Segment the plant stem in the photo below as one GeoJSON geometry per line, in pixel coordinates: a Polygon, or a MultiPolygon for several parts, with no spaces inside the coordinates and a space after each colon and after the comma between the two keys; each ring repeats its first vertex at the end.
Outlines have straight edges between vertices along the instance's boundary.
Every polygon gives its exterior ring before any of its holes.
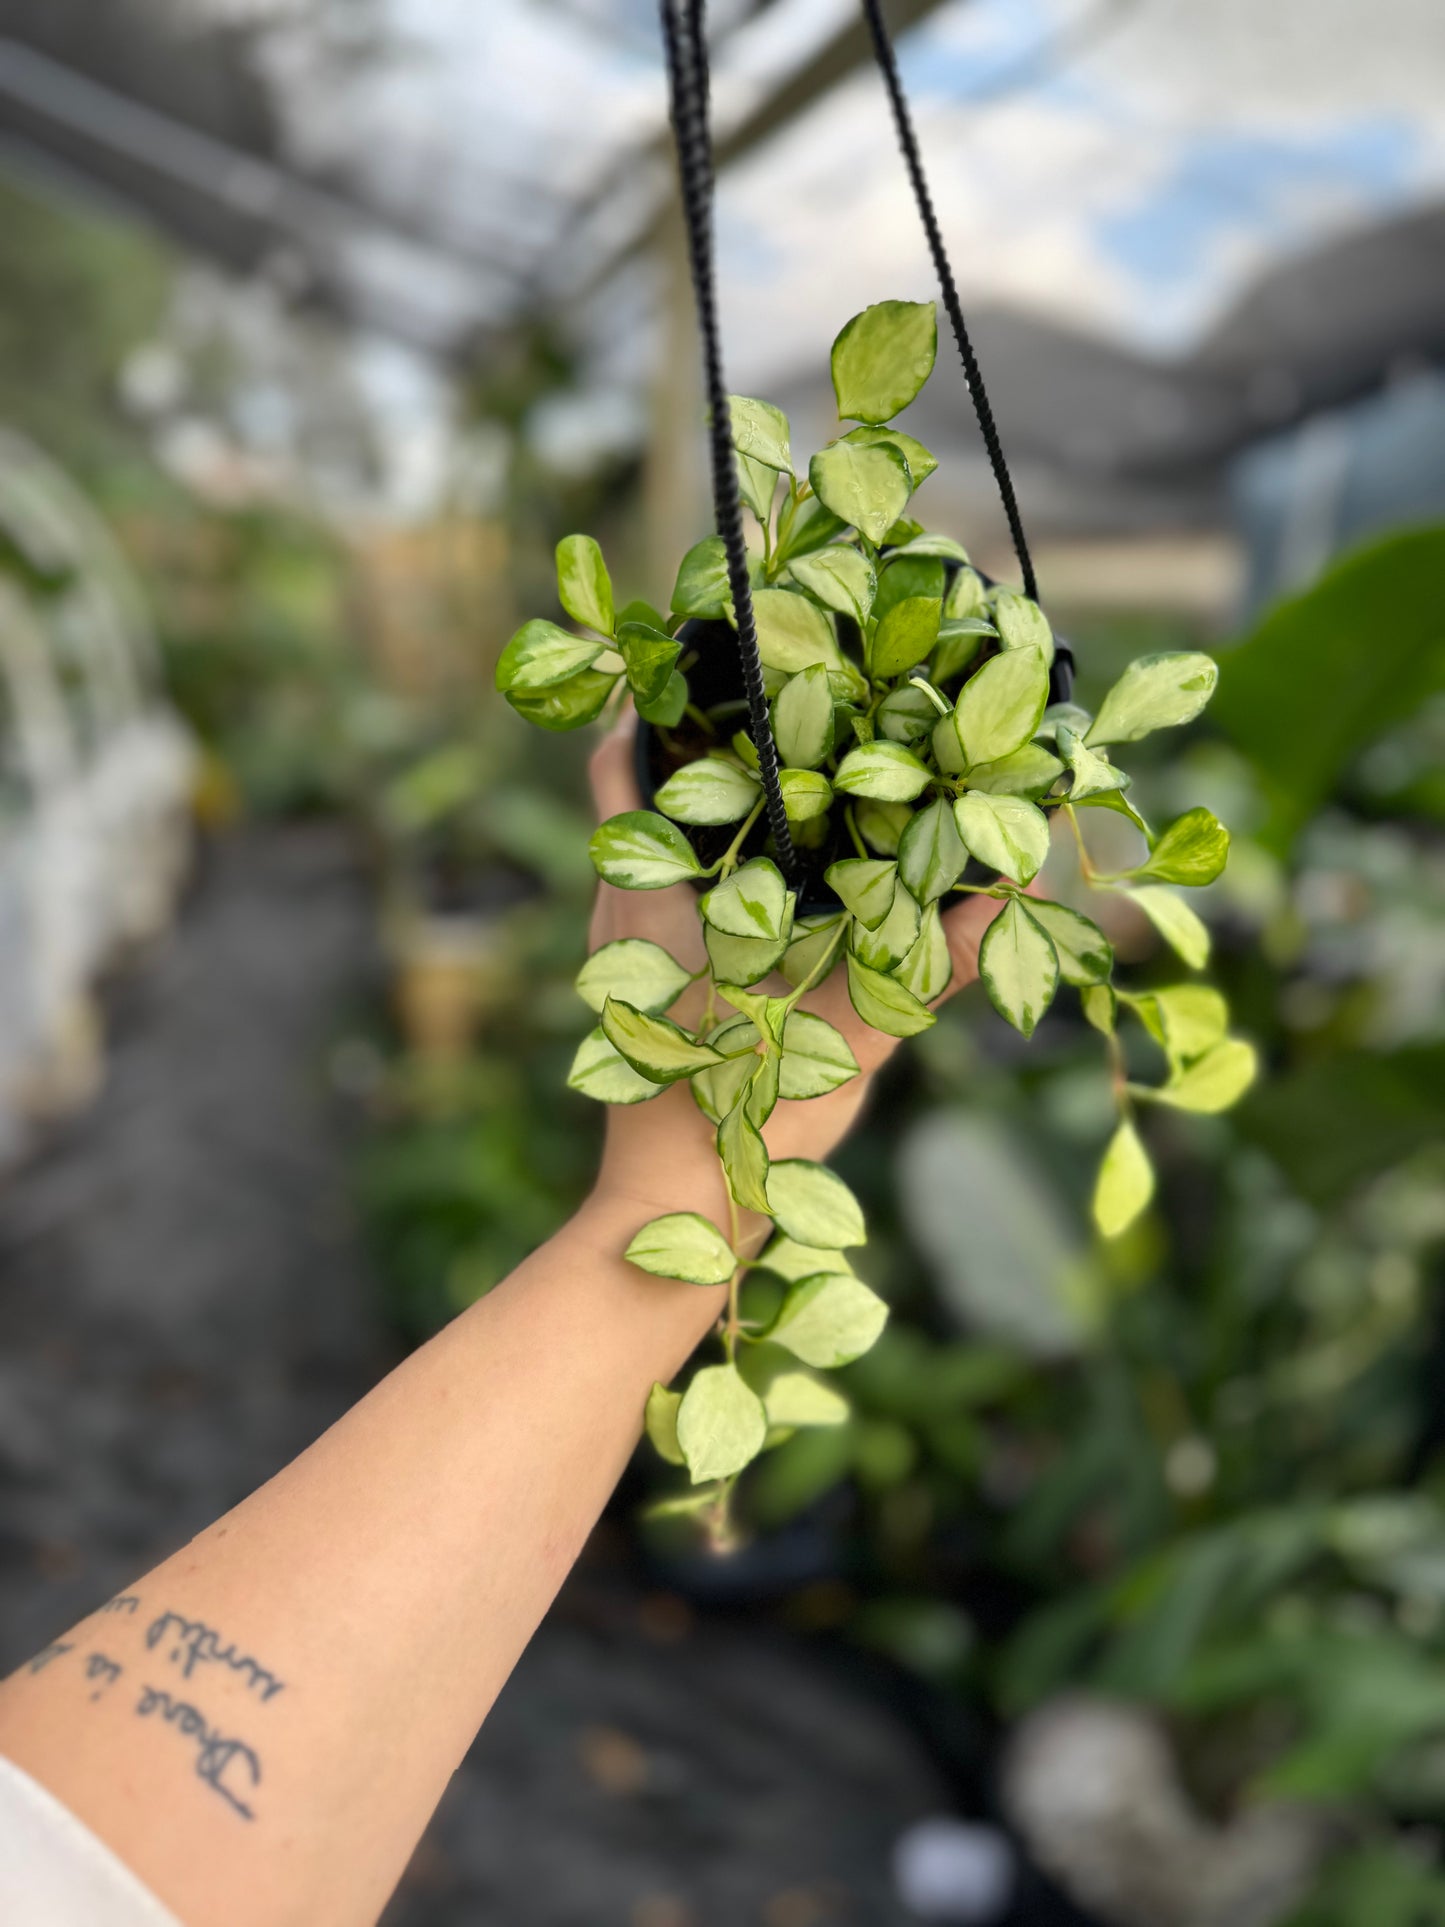
{"type": "Polygon", "coordinates": [[[839,926],[832,939],[806,976],[784,1002],[784,1017],[793,1010],[804,995],[830,968],[846,930],[846,921],[840,917],[839,926]]]}
{"type": "Polygon", "coordinates": [[[845,824],[855,848],[860,858],[867,860],[868,853],[857,826],[854,805],[850,802],[845,809],[845,824]]]}
{"type": "Polygon", "coordinates": [[[1096,874],[1085,843],[1074,806],[1065,800],[1063,807],[1073,832],[1079,856],[1081,875],[1086,882],[1093,883],[1096,879],[1096,874]]]}
{"type": "Polygon", "coordinates": [[[909,678],[910,683],[924,692],[937,709],[940,715],[949,715],[952,707],[934,686],[924,677],[916,675],[909,678]]]}
{"type": "Polygon", "coordinates": [[[764,808],[766,799],[762,796],[745,819],[728,849],[715,865],[704,871],[703,875],[718,875],[720,879],[728,876],[737,865],[737,859],[742,845],[764,808]]]}

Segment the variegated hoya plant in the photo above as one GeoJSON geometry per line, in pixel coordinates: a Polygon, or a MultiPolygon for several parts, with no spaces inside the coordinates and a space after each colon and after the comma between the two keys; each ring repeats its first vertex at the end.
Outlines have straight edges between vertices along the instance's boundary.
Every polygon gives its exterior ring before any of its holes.
{"type": "MultiPolygon", "coordinates": [[[[1066,983],[1110,1054],[1118,1119],[1099,1166],[1092,1213],[1104,1237],[1120,1235],[1150,1203],[1155,1178],[1135,1118],[1144,1103],[1212,1113],[1231,1105],[1255,1075],[1252,1047],[1230,1034],[1224,997],[1196,978],[1136,993],[1116,983],[1110,942],[1080,910],[1029,890],[1063,817],[1087,887],[1126,894],[1191,973],[1207,964],[1209,932],[1176,889],[1211,884],[1226,864],[1229,834],[1209,810],[1195,807],[1157,832],[1132,806],[1118,748],[1195,718],[1215,688],[1215,663],[1195,652],[1149,655],[1130,664],[1092,715],[1073,702],[1050,703],[1051,625],[1034,601],[983,580],[957,542],[910,519],[912,497],[937,464],[917,438],[890,424],[924,387],[937,353],[933,305],[887,301],[856,315],[835,339],[830,360],[841,433],[796,472],[785,414],[763,400],[731,398],[741,495],[757,522],[752,592],[784,799],[797,854],[814,869],[802,903],[769,852],[762,786],[739,683],[722,703],[694,696],[704,647],[726,646],[732,612],[722,541],[708,535],[683,557],[667,614],[640,601],[619,608],[597,543],[572,535],[557,546],[559,600],[577,628],[528,621],[501,655],[496,681],[518,713],[551,731],[581,727],[631,696],[666,769],[650,808],[614,815],[591,838],[599,876],[629,891],[694,883],[708,966],[694,974],[656,944],[636,938],[606,944],[584,964],[577,988],[601,1020],[576,1054],[571,1086],[606,1103],[641,1103],[682,1078],[710,1122],[733,1204],[771,1219],[775,1235],[756,1263],[786,1288],[766,1322],[721,1321],[722,1362],[697,1368],[684,1392],[654,1388],[646,1428],[664,1458],[688,1468],[694,1488],[670,1504],[726,1531],[727,1497],[742,1466],[800,1425],[840,1423],[848,1407],[814,1372],[850,1363],[878,1338],[887,1310],[843,1255],[866,1239],[863,1215],[848,1188],[825,1166],[794,1159],[770,1164],[761,1129],[779,1099],[813,1099],[859,1074],[847,1040],[799,1000],[831,971],[842,970],[858,1017],[896,1039],[927,1029],[952,969],[939,911],[956,892],[986,893],[1003,903],[982,942],[979,973],[996,1011],[1027,1038],[1066,983]],[[1126,816],[1140,835],[1139,862],[1104,874],[1091,862],[1083,819],[1101,809],[1126,816]],[[1130,1078],[1118,1026],[1137,1022],[1160,1050],[1161,1080],[1144,1086],[1130,1078]],[[706,1021],[689,1031],[666,1014],[699,975],[707,980],[706,1021]]],[[[735,1236],[695,1213],[676,1213],[641,1227],[626,1256],[649,1273],[736,1290],[745,1271],[735,1236]]]]}

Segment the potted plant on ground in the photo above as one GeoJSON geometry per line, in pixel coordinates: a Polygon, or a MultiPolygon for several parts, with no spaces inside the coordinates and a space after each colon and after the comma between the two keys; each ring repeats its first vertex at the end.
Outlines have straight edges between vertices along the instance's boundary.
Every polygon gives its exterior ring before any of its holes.
{"type": "Polygon", "coordinates": [[[1220,1111],[1241,1095],[1256,1071],[1252,1047],[1230,1034],[1223,996],[1195,978],[1138,993],[1116,983],[1110,942],[1079,910],[1031,892],[1062,818],[1091,889],[1126,893],[1192,972],[1207,963],[1208,930],[1173,887],[1210,884],[1226,864],[1228,831],[1203,807],[1156,831],[1132,806],[1118,748],[1196,717],[1215,688],[1215,664],[1194,651],[1144,657],[1129,665],[1093,715],[1059,695],[1052,628],[1038,604],[981,576],[957,542],[912,520],[913,495],[938,464],[894,419],[919,395],[936,359],[933,305],[888,300],[852,318],[832,345],[831,368],[841,432],[797,472],[784,413],[762,400],[730,400],[741,493],[757,524],[752,597],[791,843],[790,876],[768,831],[758,749],[746,726],[723,541],[708,535],[683,557],[667,613],[638,600],[619,607],[598,545],[580,534],[558,544],[558,594],[575,630],[542,618],[524,624],[501,655],[496,682],[518,713],[550,731],[580,728],[631,698],[640,716],[639,775],[651,807],[612,816],[590,842],[597,874],[625,890],[694,883],[708,966],[697,974],[640,938],[605,944],[584,965],[577,987],[601,1020],[577,1052],[571,1086],[605,1103],[642,1103],[683,1078],[712,1123],[733,1209],[766,1214],[776,1234],[754,1266],[738,1258],[736,1230],[677,1213],[642,1226],[626,1254],[645,1271],[731,1289],[720,1363],[699,1368],[684,1392],[654,1388],[646,1429],[663,1456],[688,1468],[694,1487],[672,1503],[724,1531],[728,1491],[743,1465],[800,1425],[838,1423],[847,1407],[815,1372],[860,1357],[882,1330],[887,1308],[853,1272],[845,1253],[867,1235],[856,1199],[828,1168],[796,1159],[770,1163],[761,1130],[778,1100],[820,1097],[859,1073],[846,1039],[800,1001],[832,971],[842,971],[857,1015],[892,1038],[928,1028],[952,970],[940,909],[957,892],[993,896],[1002,906],[981,944],[980,975],[997,1011],[1028,1038],[1064,983],[1075,987],[1111,1058],[1118,1120],[1100,1165],[1092,1209],[1104,1236],[1120,1234],[1148,1204],[1155,1180],[1135,1119],[1141,1104],[1220,1111]],[[1139,862],[1104,874],[1090,860],[1084,818],[1100,808],[1123,814],[1140,832],[1139,862]],[[1160,1048],[1164,1077],[1146,1088],[1129,1079],[1117,1026],[1139,1022],[1160,1048]],[[738,1293],[755,1269],[782,1284],[762,1316],[740,1315],[738,1293]],[[687,1029],[666,1014],[700,975],[708,991],[703,1022],[687,1029]]]}

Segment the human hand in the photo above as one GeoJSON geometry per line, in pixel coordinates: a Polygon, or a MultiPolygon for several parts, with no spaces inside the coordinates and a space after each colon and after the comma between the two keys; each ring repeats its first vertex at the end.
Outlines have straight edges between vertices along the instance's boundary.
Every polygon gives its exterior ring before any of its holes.
{"type": "MultiPolygon", "coordinates": [[[[606,1144],[595,1196],[634,1206],[647,1215],[694,1209],[726,1228],[730,1206],[715,1146],[715,1130],[682,1082],[640,1104],[609,1107],[606,1144]]],[[[825,1095],[805,1101],[779,1101],[763,1132],[771,1158],[823,1161],[844,1137],[866,1101],[872,1078],[897,1047],[897,1041],[865,1024],[852,1007],[843,970],[837,969],[803,998],[801,1006],[822,1016],[846,1038],[863,1074],[825,1095]]],[[[600,882],[590,927],[589,951],[620,938],[644,938],[659,944],[688,970],[703,970],[706,960],[695,891],[685,882],[655,891],[628,891],[600,882]]],[[[629,710],[591,756],[590,777],[599,819],[642,807],[632,766],[636,714],[629,710]]],[[[954,975],[935,1008],[977,977],[979,944],[1001,902],[981,895],[961,901],[942,918],[954,975]]],[[[671,1014],[682,1024],[695,1028],[704,1016],[704,992],[700,983],[686,991],[671,1014]]],[[[764,1219],[744,1216],[744,1241],[756,1245],[767,1227],[764,1219]]],[[[775,977],[757,988],[787,994],[788,985],[775,977]]]]}

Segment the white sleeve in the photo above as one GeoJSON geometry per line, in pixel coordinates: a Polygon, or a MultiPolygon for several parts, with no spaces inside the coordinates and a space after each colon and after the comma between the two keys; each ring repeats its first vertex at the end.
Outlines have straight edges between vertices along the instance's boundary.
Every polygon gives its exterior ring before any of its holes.
{"type": "Polygon", "coordinates": [[[76,1816],[14,1764],[0,1756],[0,1920],[8,1927],[182,1927],[176,1918],[76,1816]]]}

